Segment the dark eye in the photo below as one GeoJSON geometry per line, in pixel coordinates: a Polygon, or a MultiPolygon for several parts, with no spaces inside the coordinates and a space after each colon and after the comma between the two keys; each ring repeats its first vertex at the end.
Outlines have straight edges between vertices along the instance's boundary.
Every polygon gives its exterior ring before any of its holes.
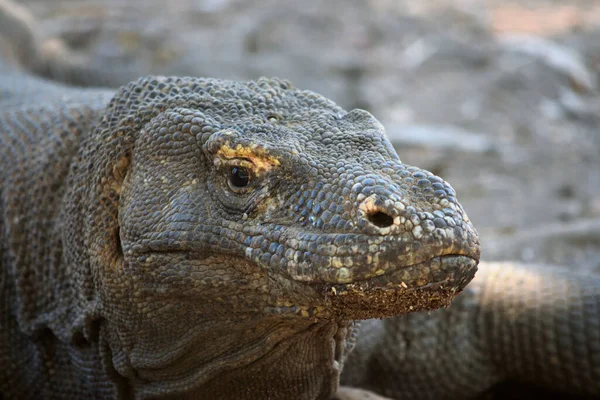
{"type": "Polygon", "coordinates": [[[248,186],[250,179],[250,172],[247,168],[238,166],[233,166],[230,171],[229,180],[232,187],[237,188],[242,188],[248,186]]]}

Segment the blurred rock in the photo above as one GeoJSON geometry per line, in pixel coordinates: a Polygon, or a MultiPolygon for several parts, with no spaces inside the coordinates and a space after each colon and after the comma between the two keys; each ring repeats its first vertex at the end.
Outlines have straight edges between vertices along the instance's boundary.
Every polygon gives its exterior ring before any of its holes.
{"type": "Polygon", "coordinates": [[[551,66],[571,79],[577,90],[584,90],[588,92],[595,90],[597,86],[596,78],[587,68],[581,55],[575,51],[550,40],[539,37],[524,35],[505,35],[500,37],[499,42],[506,50],[522,53],[539,59],[551,66]]]}
{"type": "Polygon", "coordinates": [[[453,126],[418,125],[416,124],[385,124],[386,128],[386,133],[391,142],[396,146],[403,146],[424,147],[452,151],[476,153],[489,153],[497,151],[498,146],[491,138],[453,126]]]}
{"type": "Polygon", "coordinates": [[[491,241],[484,241],[485,259],[490,260],[520,260],[526,262],[543,262],[569,266],[573,268],[593,272],[600,273],[600,255],[598,251],[600,247],[600,218],[587,221],[580,220],[569,223],[557,223],[543,224],[534,228],[521,231],[510,237],[504,238],[497,238],[491,241]]]}

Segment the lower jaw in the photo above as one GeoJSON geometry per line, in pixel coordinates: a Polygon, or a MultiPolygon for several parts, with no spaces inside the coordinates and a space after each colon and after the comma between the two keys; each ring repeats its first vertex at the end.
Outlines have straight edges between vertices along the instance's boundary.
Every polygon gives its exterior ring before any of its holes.
{"type": "Polygon", "coordinates": [[[449,306],[452,300],[473,278],[477,269],[478,260],[462,255],[446,255],[433,258],[425,262],[408,267],[400,268],[396,271],[384,275],[361,281],[344,284],[323,284],[321,288],[325,295],[325,308],[330,310],[332,316],[337,319],[344,320],[354,320],[390,317],[417,311],[433,310],[439,308],[449,306]]]}
{"type": "Polygon", "coordinates": [[[418,311],[432,310],[449,306],[452,300],[473,278],[477,270],[478,261],[470,257],[461,255],[445,255],[436,257],[421,263],[397,269],[380,276],[349,283],[326,283],[310,284],[320,296],[319,305],[307,306],[293,305],[268,307],[264,309],[264,314],[290,317],[302,317],[315,321],[321,319],[341,321],[391,317],[418,311]]]}

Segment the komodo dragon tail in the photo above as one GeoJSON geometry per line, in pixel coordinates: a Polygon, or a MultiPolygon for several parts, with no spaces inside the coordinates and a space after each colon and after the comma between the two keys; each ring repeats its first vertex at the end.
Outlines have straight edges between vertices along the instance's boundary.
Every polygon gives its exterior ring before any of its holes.
{"type": "Polygon", "coordinates": [[[3,67],[19,67],[30,70],[37,70],[40,65],[44,63],[39,38],[36,34],[34,20],[31,14],[25,9],[17,4],[7,0],[0,0],[0,52],[3,67]]]}
{"type": "Polygon", "coordinates": [[[61,38],[55,37],[44,39],[37,25],[39,25],[29,10],[10,0],[0,0],[0,70],[8,68],[17,68],[29,71],[34,74],[65,83],[78,86],[114,87],[126,83],[127,79],[122,79],[122,71],[103,70],[94,66],[89,58],[72,50],[61,38]]]}

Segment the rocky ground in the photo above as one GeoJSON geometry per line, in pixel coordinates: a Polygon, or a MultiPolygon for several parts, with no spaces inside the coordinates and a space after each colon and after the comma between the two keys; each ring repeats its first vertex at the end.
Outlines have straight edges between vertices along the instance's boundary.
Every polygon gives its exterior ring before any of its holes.
{"type": "Polygon", "coordinates": [[[542,0],[522,1],[482,0],[328,0],[281,1],[269,0],[139,0],[27,0],[22,2],[34,11],[47,35],[63,37],[95,66],[112,72],[108,78],[114,86],[145,74],[201,75],[233,79],[252,79],[263,75],[289,78],[298,87],[312,89],[333,99],[346,108],[364,107],[381,120],[404,162],[425,167],[451,182],[483,238],[484,258],[556,263],[591,273],[600,273],[600,0],[542,0]]]}

